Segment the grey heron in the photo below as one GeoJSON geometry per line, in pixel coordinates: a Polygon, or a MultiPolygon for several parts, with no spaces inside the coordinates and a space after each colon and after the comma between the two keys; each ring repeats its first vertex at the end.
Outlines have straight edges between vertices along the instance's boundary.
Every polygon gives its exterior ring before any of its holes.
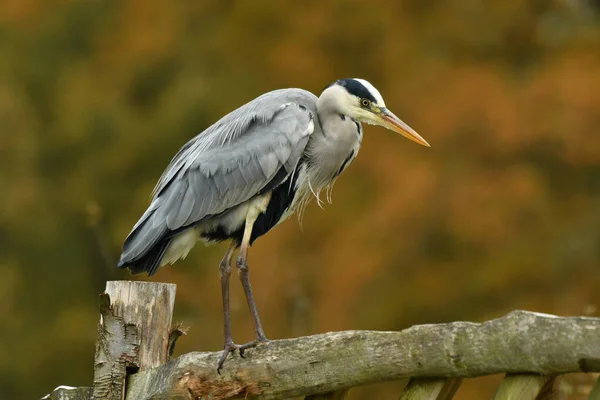
{"type": "Polygon", "coordinates": [[[258,314],[249,280],[248,249],[252,243],[295,212],[301,212],[312,197],[320,202],[319,193],[330,190],[337,178],[355,158],[361,145],[363,133],[361,123],[379,125],[396,132],[417,143],[429,147],[428,143],[410,127],[387,109],[382,97],[375,87],[364,79],[341,79],[326,87],[319,97],[303,89],[284,89],[268,92],[231,112],[185,144],[173,158],[156,185],[150,205],[125,240],[118,267],[128,267],[133,274],[147,272],[151,277],[162,266],[184,258],[199,239],[209,242],[230,241],[230,245],[219,265],[224,319],[224,349],[217,366],[219,373],[228,354],[237,349],[241,353],[258,343],[267,341],[258,314]],[[233,343],[230,324],[229,283],[233,254],[238,247],[237,269],[254,325],[256,340],[240,346],[233,343]]]}

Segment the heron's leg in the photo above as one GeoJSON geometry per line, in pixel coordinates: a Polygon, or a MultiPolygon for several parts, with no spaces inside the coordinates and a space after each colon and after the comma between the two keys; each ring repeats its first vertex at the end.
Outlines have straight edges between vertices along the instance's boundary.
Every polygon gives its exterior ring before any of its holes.
{"type": "Polygon", "coordinates": [[[220,374],[223,364],[229,353],[235,351],[238,347],[233,341],[231,332],[230,317],[229,294],[229,280],[231,272],[231,263],[234,251],[237,246],[236,242],[232,241],[219,266],[219,270],[221,283],[222,297],[224,320],[224,350],[218,362],[217,372],[220,374]]]}
{"type": "Polygon", "coordinates": [[[253,295],[249,279],[249,270],[247,261],[248,249],[250,244],[252,229],[256,218],[247,218],[242,241],[236,265],[238,270],[238,276],[242,284],[249,309],[253,320],[256,336],[256,340],[241,346],[239,346],[240,354],[243,357],[244,350],[254,346],[259,342],[267,342],[268,340],[263,331],[253,295]]]}

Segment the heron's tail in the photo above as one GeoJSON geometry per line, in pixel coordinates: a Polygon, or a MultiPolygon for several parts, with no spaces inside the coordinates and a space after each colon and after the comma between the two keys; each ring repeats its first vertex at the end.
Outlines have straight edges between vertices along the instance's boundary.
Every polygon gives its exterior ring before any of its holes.
{"type": "Polygon", "coordinates": [[[126,239],[123,246],[123,250],[117,265],[120,268],[129,268],[133,274],[147,272],[150,276],[156,273],[161,264],[161,261],[168,247],[171,240],[168,234],[168,230],[165,224],[158,223],[154,223],[153,216],[159,204],[155,200],[136,224],[131,232],[126,239]]]}
{"type": "Polygon", "coordinates": [[[128,268],[132,274],[147,272],[149,276],[155,275],[161,265],[161,261],[170,243],[171,239],[164,239],[155,245],[144,255],[132,261],[125,261],[122,255],[117,266],[120,268],[128,268]]]}

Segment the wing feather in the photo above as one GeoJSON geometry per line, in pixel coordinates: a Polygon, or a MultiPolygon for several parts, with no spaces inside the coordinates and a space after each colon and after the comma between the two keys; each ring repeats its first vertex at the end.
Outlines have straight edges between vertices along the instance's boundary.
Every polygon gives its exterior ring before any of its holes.
{"type": "Polygon", "coordinates": [[[273,153],[272,153],[276,158],[279,163],[279,164],[284,165],[290,157],[291,155],[292,149],[288,146],[281,146],[281,145],[276,148],[275,148],[273,153]]]}
{"type": "Polygon", "coordinates": [[[275,151],[272,151],[258,157],[258,162],[262,170],[264,177],[270,177],[280,168],[282,163],[280,163],[275,151]]]}
{"type": "Polygon", "coordinates": [[[187,187],[179,203],[178,209],[174,210],[167,217],[167,226],[184,226],[185,223],[189,218],[194,208],[195,202],[195,198],[194,191],[189,189],[189,187],[187,187]]]}
{"type": "Polygon", "coordinates": [[[171,192],[163,206],[158,209],[154,216],[155,224],[159,225],[163,223],[162,221],[166,220],[167,227],[171,230],[177,229],[178,226],[176,222],[178,213],[181,207],[182,201],[185,195],[187,188],[186,182],[176,182],[171,192]]]}

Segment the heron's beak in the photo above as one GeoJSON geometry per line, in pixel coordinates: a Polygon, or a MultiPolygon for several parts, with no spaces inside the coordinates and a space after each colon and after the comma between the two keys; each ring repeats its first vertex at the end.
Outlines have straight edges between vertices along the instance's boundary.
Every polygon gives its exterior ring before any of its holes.
{"type": "Polygon", "coordinates": [[[379,123],[386,128],[398,133],[411,140],[426,147],[430,147],[427,141],[423,138],[409,126],[390,111],[386,108],[381,108],[377,115],[380,119],[379,123]]]}

